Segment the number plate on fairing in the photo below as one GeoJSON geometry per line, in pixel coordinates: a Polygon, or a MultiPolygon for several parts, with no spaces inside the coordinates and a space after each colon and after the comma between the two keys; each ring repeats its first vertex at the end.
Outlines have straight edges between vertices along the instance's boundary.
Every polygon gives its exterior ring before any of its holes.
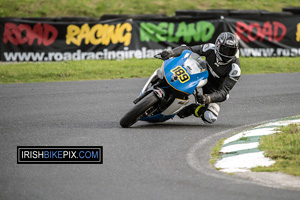
{"type": "Polygon", "coordinates": [[[190,76],[189,75],[183,67],[179,66],[178,66],[172,70],[171,71],[172,73],[178,77],[180,82],[183,83],[188,82],[186,81],[190,80],[190,76]]]}

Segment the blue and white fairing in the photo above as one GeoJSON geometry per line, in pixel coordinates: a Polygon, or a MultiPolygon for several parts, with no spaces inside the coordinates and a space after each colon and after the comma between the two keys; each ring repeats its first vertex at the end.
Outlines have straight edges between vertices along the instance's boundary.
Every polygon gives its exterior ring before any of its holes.
{"type": "Polygon", "coordinates": [[[197,87],[201,87],[205,85],[207,81],[208,75],[208,71],[202,68],[198,62],[195,59],[191,58],[192,52],[188,50],[185,50],[180,56],[175,58],[164,61],[164,76],[168,83],[170,85],[175,89],[184,93],[190,94],[194,94],[193,93],[197,87]],[[177,77],[177,80],[173,80],[177,77]]]}
{"type": "MultiPolygon", "coordinates": [[[[185,94],[188,96],[192,94],[198,87],[203,87],[207,82],[208,75],[208,71],[202,68],[198,62],[192,57],[192,51],[186,50],[178,57],[172,58],[165,61],[164,62],[160,72],[156,71],[150,78],[142,90],[141,94],[145,92],[149,85],[152,79],[160,73],[163,72],[163,77],[171,87],[172,87],[176,90],[185,94]]],[[[139,120],[145,121],[156,122],[162,122],[174,117],[177,113],[187,105],[190,99],[185,100],[183,99],[176,98],[171,105],[161,113],[154,115],[150,117],[143,117],[139,120]]]]}

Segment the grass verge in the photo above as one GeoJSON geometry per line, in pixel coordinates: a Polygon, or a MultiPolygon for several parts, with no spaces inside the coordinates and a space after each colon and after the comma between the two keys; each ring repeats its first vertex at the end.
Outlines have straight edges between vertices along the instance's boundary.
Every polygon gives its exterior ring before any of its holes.
{"type": "MultiPolygon", "coordinates": [[[[128,60],[123,60],[119,61],[115,60],[90,60],[74,61],[52,62],[40,62],[4,63],[0,63],[0,83],[17,83],[40,82],[69,81],[90,80],[115,79],[130,78],[142,78],[149,77],[155,70],[161,66],[162,61],[157,59],[130,59],[128,60]]],[[[300,57],[270,58],[245,58],[240,58],[242,74],[274,73],[283,73],[300,72],[299,64],[300,62],[300,57]]]]}
{"type": "Polygon", "coordinates": [[[31,63],[33,62],[23,63],[0,64],[0,83],[17,83],[40,82],[69,81],[92,80],[113,79],[132,78],[147,77],[151,75],[155,69],[161,66],[161,61],[153,59],[142,60],[135,59],[118,61],[102,60],[93,60],[75,61],[53,62],[31,63]]]}
{"type": "Polygon", "coordinates": [[[261,137],[259,148],[260,150],[265,151],[265,155],[276,161],[275,164],[269,167],[257,167],[252,169],[252,171],[259,172],[281,172],[292,175],[296,176],[300,176],[300,123],[298,124],[291,124],[287,126],[283,126],[280,128],[280,132],[270,135],[261,137]]]}
{"type": "Polygon", "coordinates": [[[224,142],[227,139],[225,138],[224,138],[218,142],[215,146],[214,145],[211,152],[211,156],[209,162],[210,164],[214,165],[219,159],[221,155],[220,156],[220,151],[224,142]]]}
{"type": "Polygon", "coordinates": [[[50,1],[40,0],[0,0],[0,17],[49,17],[76,16],[99,17],[104,14],[161,14],[174,15],[176,10],[197,9],[251,9],[249,10],[261,9],[273,11],[282,11],[282,8],[287,7],[299,7],[299,2],[295,0],[232,0],[212,0],[203,2],[196,0],[187,0],[183,2],[182,0],[167,0],[163,1],[159,0],[153,0],[149,1],[145,0],[113,0],[109,1],[105,0],[54,0],[50,1]]]}

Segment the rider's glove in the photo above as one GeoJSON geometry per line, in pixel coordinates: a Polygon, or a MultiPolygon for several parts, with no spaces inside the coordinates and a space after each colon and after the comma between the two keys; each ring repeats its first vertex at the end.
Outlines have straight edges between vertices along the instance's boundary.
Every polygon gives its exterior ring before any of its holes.
{"type": "Polygon", "coordinates": [[[205,94],[206,95],[199,95],[198,93],[197,98],[198,103],[203,104],[207,104],[211,103],[211,99],[209,95],[205,94]]]}
{"type": "Polygon", "coordinates": [[[164,50],[160,53],[160,54],[163,60],[166,60],[174,56],[174,52],[172,50],[168,49],[164,50]]]}

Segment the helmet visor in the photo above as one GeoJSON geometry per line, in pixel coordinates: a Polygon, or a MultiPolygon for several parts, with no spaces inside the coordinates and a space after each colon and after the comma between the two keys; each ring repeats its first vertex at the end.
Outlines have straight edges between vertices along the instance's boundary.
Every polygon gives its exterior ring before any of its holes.
{"type": "Polygon", "coordinates": [[[221,54],[224,56],[230,57],[234,56],[237,52],[237,48],[225,46],[226,45],[220,45],[219,52],[221,54]]]}

